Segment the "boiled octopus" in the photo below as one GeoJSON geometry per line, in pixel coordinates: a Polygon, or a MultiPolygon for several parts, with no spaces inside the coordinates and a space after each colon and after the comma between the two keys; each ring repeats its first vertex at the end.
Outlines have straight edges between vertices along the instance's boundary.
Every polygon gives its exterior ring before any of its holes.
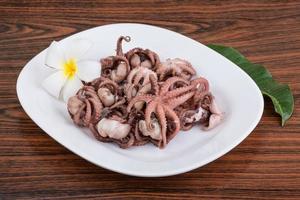
{"type": "Polygon", "coordinates": [[[110,79],[118,83],[123,81],[127,76],[130,71],[130,67],[129,63],[127,59],[123,53],[122,46],[122,41],[124,40],[127,42],[131,41],[129,36],[123,37],[123,36],[118,39],[117,44],[116,55],[107,57],[100,60],[101,66],[101,75],[110,79]]]}
{"type": "Polygon", "coordinates": [[[114,143],[123,148],[128,148],[134,146],[139,146],[151,143],[161,148],[165,148],[170,141],[178,134],[180,130],[185,131],[190,129],[196,125],[200,125],[203,130],[209,130],[219,125],[225,116],[217,104],[215,98],[210,91],[209,84],[207,80],[203,77],[194,77],[197,73],[189,61],[180,58],[168,59],[162,63],[157,53],[148,49],[134,48],[123,54],[122,41],[130,42],[130,37],[121,36],[117,41],[116,55],[106,57],[100,60],[102,68],[101,73],[98,78],[90,82],[83,82],[84,86],[73,97],[69,98],[67,106],[71,118],[76,125],[89,128],[96,139],[102,142],[114,143]]]}
{"type": "Polygon", "coordinates": [[[134,104],[141,101],[145,102],[147,105],[145,109],[145,120],[140,122],[139,127],[145,127],[147,128],[142,130],[144,135],[146,134],[151,135],[152,131],[156,128],[160,133],[152,133],[154,135],[157,137],[151,139],[156,139],[155,145],[159,146],[160,148],[164,148],[169,141],[177,134],[180,129],[180,121],[177,115],[173,109],[185,102],[194,95],[196,86],[195,84],[188,85],[188,82],[181,78],[177,77],[173,77],[164,82],[159,89],[157,81],[152,76],[150,79],[153,85],[156,85],[156,90],[154,95],[143,95],[137,96],[131,100],[127,108],[127,111],[130,112],[134,104]],[[187,83],[187,86],[177,88],[173,90],[168,89],[177,82],[183,82],[187,83]],[[167,122],[174,124],[174,129],[167,134],[167,122]],[[154,122],[158,121],[159,125],[154,122]]]}
{"type": "Polygon", "coordinates": [[[178,76],[187,80],[190,80],[196,73],[195,69],[192,67],[191,63],[185,60],[178,58],[174,58],[176,59],[167,59],[166,61],[159,64],[157,69],[156,72],[159,77],[160,81],[164,81],[167,78],[171,76],[178,76]]]}
{"type": "Polygon", "coordinates": [[[156,69],[160,62],[159,56],[154,52],[148,49],[136,48],[134,48],[126,53],[125,55],[129,62],[131,67],[134,68],[139,67],[143,67],[151,69],[156,69]]]}
{"type": "Polygon", "coordinates": [[[97,140],[104,142],[113,142],[119,145],[119,147],[124,148],[128,148],[134,144],[134,135],[132,131],[131,133],[131,126],[125,122],[127,121],[117,116],[112,116],[109,118],[102,118],[96,125],[92,124],[91,123],[89,127],[91,131],[94,135],[97,140]]]}
{"type": "Polygon", "coordinates": [[[67,104],[69,114],[73,120],[74,123],[79,126],[87,126],[91,123],[97,122],[100,118],[101,113],[103,108],[103,106],[96,92],[93,87],[89,86],[84,86],[77,92],[76,96],[70,97],[67,104]]]}

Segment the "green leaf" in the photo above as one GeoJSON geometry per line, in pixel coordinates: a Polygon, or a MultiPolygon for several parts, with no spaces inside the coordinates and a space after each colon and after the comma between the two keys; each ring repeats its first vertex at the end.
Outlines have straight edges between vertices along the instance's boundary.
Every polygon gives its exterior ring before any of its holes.
{"type": "Polygon", "coordinates": [[[282,120],[281,126],[283,126],[287,120],[291,117],[294,107],[294,101],[292,93],[288,85],[279,83],[275,81],[270,73],[264,66],[257,64],[253,64],[240,53],[232,47],[222,46],[221,45],[209,44],[208,47],[214,50],[228,59],[234,63],[238,66],[243,70],[253,79],[260,89],[263,95],[268,96],[272,101],[276,112],[281,116],[282,120]]]}

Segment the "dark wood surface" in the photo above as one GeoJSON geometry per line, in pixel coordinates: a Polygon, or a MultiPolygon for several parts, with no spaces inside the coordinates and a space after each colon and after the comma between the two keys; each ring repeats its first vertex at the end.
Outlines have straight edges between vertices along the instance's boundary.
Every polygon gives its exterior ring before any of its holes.
{"type": "Polygon", "coordinates": [[[178,199],[202,198],[213,199],[300,199],[300,30],[300,1],[261,1],[151,1],[74,1],[4,1],[0,0],[0,199],[50,199],[87,198],[102,199],[119,198],[178,199]],[[167,28],[179,32],[203,43],[217,43],[236,47],[252,61],[265,65],[277,80],[290,85],[295,97],[295,112],[284,128],[280,127],[280,119],[273,110],[270,101],[266,99],[266,105],[262,120],[249,137],[229,153],[204,167],[176,176],[161,178],[139,178],[118,174],[98,167],[73,154],[48,136],[25,114],[17,98],[15,89],[17,76],[25,64],[36,54],[48,46],[52,40],[58,40],[82,30],[101,25],[119,22],[134,22],[151,24],[167,28]]]}

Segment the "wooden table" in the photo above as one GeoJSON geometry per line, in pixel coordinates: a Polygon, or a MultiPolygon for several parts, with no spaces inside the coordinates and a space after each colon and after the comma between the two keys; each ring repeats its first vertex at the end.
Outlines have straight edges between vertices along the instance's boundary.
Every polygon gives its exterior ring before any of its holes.
{"type": "Polygon", "coordinates": [[[1,1],[0,7],[0,199],[27,199],[31,198],[42,199],[95,198],[93,199],[116,198],[180,199],[200,198],[215,199],[223,198],[232,199],[300,199],[300,31],[300,1],[238,1],[139,1],[79,1],[75,2],[55,0],[48,4],[47,0],[37,1],[1,1]],[[290,85],[295,97],[295,113],[283,129],[280,125],[280,119],[273,110],[270,102],[267,98],[262,120],[250,136],[231,152],[206,166],[184,174],[163,178],[139,178],[118,174],[98,167],[73,154],[48,136],[25,114],[16,96],[15,84],[19,73],[25,64],[36,54],[48,46],[52,40],[58,40],[80,31],[96,26],[119,22],[132,22],[152,24],[179,32],[203,43],[217,43],[236,47],[252,61],[266,66],[277,80],[290,85]]]}

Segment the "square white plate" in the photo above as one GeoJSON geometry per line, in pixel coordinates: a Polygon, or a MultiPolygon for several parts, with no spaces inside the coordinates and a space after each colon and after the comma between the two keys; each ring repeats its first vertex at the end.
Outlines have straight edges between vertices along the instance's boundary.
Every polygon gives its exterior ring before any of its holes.
{"type": "Polygon", "coordinates": [[[137,176],[151,177],[166,176],[183,173],[204,165],[220,157],[232,149],[248,136],[260,120],[263,110],[263,98],[259,89],[250,77],[237,66],[224,57],[198,42],[182,35],[169,30],[153,26],[140,24],[114,24],[97,27],[78,33],[59,42],[63,44],[74,38],[83,38],[91,40],[93,44],[92,48],[84,57],[98,60],[104,57],[115,54],[115,46],[117,38],[122,35],[131,37],[131,42],[123,44],[124,52],[134,47],[148,48],[158,53],[162,59],[178,57],[189,60],[196,69],[197,75],[203,76],[208,79],[212,92],[221,108],[225,113],[225,118],[221,125],[210,131],[202,131],[199,127],[195,127],[189,131],[180,133],[162,150],[150,144],[123,150],[114,144],[98,142],[87,130],[77,127],[72,122],[67,111],[66,105],[49,96],[41,87],[42,81],[49,75],[49,71],[44,64],[46,50],[42,51],[26,64],[19,76],[17,83],[17,91],[20,102],[26,112],[38,126],[42,128],[45,132],[65,147],[85,159],[97,165],[120,173],[137,176]]]}

